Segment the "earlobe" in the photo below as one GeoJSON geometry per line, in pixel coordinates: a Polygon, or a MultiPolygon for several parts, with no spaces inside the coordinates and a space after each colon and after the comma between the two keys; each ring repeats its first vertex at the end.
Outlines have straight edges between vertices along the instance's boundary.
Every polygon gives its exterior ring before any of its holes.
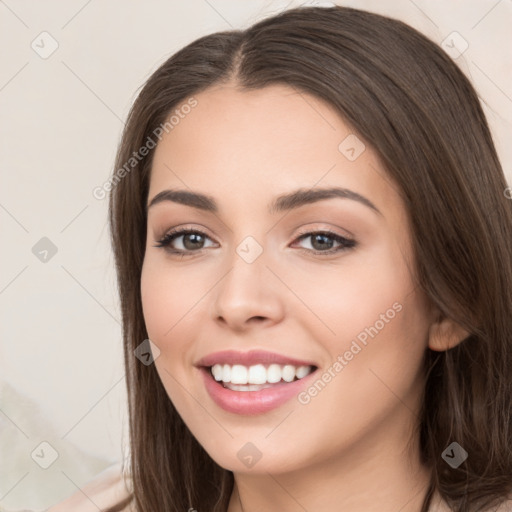
{"type": "Polygon", "coordinates": [[[444,317],[440,317],[431,324],[429,331],[428,347],[432,350],[437,351],[444,351],[453,348],[467,338],[470,334],[467,330],[451,319],[444,317]]]}

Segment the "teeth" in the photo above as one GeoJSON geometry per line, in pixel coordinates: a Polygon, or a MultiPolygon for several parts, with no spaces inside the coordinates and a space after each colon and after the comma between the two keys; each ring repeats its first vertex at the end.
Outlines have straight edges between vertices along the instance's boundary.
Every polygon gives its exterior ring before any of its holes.
{"type": "Polygon", "coordinates": [[[216,381],[221,381],[223,378],[223,368],[221,365],[217,364],[211,368],[211,371],[213,376],[216,381]]]}
{"type": "Polygon", "coordinates": [[[300,379],[306,376],[311,372],[311,368],[308,366],[301,366],[297,368],[295,374],[298,379],[300,379]]]}
{"type": "Polygon", "coordinates": [[[228,383],[227,382],[224,386],[232,390],[237,391],[258,391],[272,386],[271,384],[257,385],[252,384],[244,385],[239,385],[228,383]]]}
{"type": "Polygon", "coordinates": [[[267,370],[267,382],[272,383],[276,383],[280,381],[282,377],[282,370],[280,365],[276,364],[271,364],[267,370]]]}
{"type": "Polygon", "coordinates": [[[302,366],[271,364],[266,368],[263,364],[259,364],[248,367],[241,365],[216,364],[211,367],[211,373],[216,381],[226,383],[232,384],[231,389],[240,390],[235,388],[243,387],[243,390],[258,390],[268,386],[261,385],[278,383],[282,380],[286,382],[291,382],[296,379],[301,379],[308,375],[312,372],[313,367],[309,366],[302,366]]]}
{"type": "Polygon", "coordinates": [[[248,370],[245,366],[239,365],[235,365],[231,367],[231,377],[230,382],[234,384],[247,384],[248,380],[248,370]]]}
{"type": "Polygon", "coordinates": [[[282,377],[286,382],[290,382],[294,380],[296,370],[294,366],[290,365],[285,365],[282,371],[282,377]]]}
{"type": "Polygon", "coordinates": [[[247,382],[253,384],[265,384],[267,381],[267,373],[265,367],[261,364],[260,364],[249,367],[247,382]]]}

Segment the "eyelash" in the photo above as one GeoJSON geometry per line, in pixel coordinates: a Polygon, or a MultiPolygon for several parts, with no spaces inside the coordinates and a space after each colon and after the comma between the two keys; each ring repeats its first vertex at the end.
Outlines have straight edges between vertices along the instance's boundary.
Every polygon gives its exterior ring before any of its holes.
{"type": "MultiPolygon", "coordinates": [[[[343,237],[329,230],[320,230],[318,231],[309,231],[300,233],[296,240],[302,240],[314,235],[323,235],[333,239],[341,245],[339,247],[323,251],[300,248],[303,252],[322,256],[325,255],[330,255],[355,248],[358,244],[354,240],[343,237]]],[[[180,255],[183,257],[195,253],[199,253],[204,249],[199,249],[194,251],[188,250],[189,251],[178,250],[170,247],[170,245],[175,239],[187,234],[198,234],[207,238],[211,238],[205,233],[196,229],[180,228],[176,228],[164,235],[157,243],[154,247],[163,248],[170,253],[180,255]]]]}

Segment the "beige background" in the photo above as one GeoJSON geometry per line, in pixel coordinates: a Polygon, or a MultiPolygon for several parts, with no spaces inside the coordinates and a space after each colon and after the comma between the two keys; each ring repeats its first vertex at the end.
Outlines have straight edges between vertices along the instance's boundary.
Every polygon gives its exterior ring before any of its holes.
{"type": "MultiPolygon", "coordinates": [[[[182,46],[207,33],[248,26],[262,17],[305,2],[274,1],[196,0],[186,2],[98,0],[49,1],[0,0],[2,63],[0,67],[0,122],[1,160],[0,219],[2,230],[2,260],[0,279],[1,340],[0,351],[0,508],[42,510],[76,490],[105,467],[122,458],[126,417],[118,304],[106,220],[107,202],[93,198],[92,189],[108,180],[125,117],[139,87],[162,62],[182,46]],[[50,239],[58,251],[44,263],[31,250],[42,237],[50,239]],[[48,469],[41,468],[57,453],[58,457],[48,469]],[[49,56],[45,54],[58,44],[57,50],[49,56]]],[[[512,180],[511,122],[512,118],[511,55],[512,0],[390,1],[353,0],[339,3],[389,15],[404,20],[439,43],[456,30],[470,46],[457,61],[473,81],[483,101],[510,184],[512,180]]]]}

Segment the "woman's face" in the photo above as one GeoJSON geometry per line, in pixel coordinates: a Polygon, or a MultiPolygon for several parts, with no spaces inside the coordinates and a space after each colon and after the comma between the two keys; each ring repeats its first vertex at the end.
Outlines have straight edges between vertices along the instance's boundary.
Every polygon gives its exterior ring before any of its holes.
{"type": "Polygon", "coordinates": [[[141,281],[143,308],[149,338],[161,350],[155,366],[170,399],[195,437],[218,464],[234,472],[283,472],[354,459],[367,462],[384,455],[394,456],[408,441],[423,385],[421,367],[431,319],[427,303],[414,281],[410,231],[404,204],[373,150],[354,135],[351,129],[326,103],[282,85],[246,92],[230,84],[209,89],[195,96],[197,105],[181,116],[155,149],[148,204],[163,191],[182,192],[161,197],[148,208],[147,243],[141,281]],[[190,231],[167,237],[168,246],[158,247],[159,241],[176,228],[190,231]],[[327,189],[338,189],[338,193],[317,194],[327,189]]]}

